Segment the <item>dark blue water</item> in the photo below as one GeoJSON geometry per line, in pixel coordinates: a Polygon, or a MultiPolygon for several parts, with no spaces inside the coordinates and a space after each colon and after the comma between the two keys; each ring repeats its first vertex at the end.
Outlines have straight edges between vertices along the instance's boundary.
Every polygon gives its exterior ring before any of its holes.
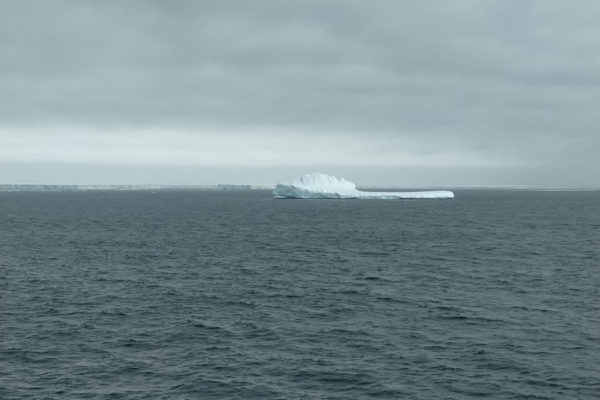
{"type": "Polygon", "coordinates": [[[600,192],[472,191],[457,191],[455,200],[386,201],[368,200],[273,200],[267,191],[225,192],[211,191],[109,192],[0,192],[1,307],[0,399],[372,399],[457,399],[483,397],[502,399],[594,399],[600,395],[600,192]]]}

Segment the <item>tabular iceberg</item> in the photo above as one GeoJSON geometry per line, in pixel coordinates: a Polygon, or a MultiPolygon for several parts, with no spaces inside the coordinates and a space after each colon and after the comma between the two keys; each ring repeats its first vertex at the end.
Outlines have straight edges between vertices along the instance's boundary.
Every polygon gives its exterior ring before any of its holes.
{"type": "Polygon", "coordinates": [[[307,174],[289,183],[278,183],[273,191],[274,198],[281,199],[289,198],[296,199],[314,199],[318,198],[325,199],[449,199],[454,198],[454,193],[450,191],[429,191],[407,192],[377,192],[359,191],[355,184],[344,179],[320,173],[307,174]]]}

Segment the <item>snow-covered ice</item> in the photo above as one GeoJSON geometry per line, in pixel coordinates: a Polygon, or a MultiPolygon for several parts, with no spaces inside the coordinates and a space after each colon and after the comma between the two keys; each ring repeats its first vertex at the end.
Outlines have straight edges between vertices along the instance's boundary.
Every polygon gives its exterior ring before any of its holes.
{"type": "Polygon", "coordinates": [[[274,198],[316,199],[314,198],[329,199],[341,198],[348,199],[449,199],[454,198],[454,193],[450,191],[429,191],[407,192],[379,192],[361,191],[357,189],[355,184],[344,179],[320,173],[307,174],[289,183],[278,183],[273,191],[274,198]]]}

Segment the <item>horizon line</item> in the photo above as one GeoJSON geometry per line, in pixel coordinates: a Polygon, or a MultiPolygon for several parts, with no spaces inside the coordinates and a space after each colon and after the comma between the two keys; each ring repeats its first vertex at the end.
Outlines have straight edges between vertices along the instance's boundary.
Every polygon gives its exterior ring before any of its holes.
{"type": "MultiPolygon", "coordinates": [[[[125,191],[129,190],[133,191],[138,190],[167,190],[171,189],[190,190],[269,190],[275,189],[276,183],[243,183],[193,184],[85,184],[9,183],[0,183],[0,191],[85,191],[120,190],[125,191]]],[[[458,189],[503,189],[526,190],[571,191],[593,191],[600,190],[600,186],[580,185],[582,186],[554,186],[534,185],[512,184],[466,184],[454,185],[451,184],[447,185],[357,185],[358,188],[367,189],[437,189],[441,188],[458,189]]]]}

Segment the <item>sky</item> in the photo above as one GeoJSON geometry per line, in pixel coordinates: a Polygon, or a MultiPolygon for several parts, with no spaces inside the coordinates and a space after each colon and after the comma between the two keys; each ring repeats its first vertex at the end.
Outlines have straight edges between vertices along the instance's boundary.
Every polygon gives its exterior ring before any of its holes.
{"type": "Polygon", "coordinates": [[[0,183],[75,184],[166,184],[277,183],[314,171],[338,175],[362,185],[419,186],[490,185],[524,185],[550,187],[600,187],[600,2],[596,0],[352,1],[56,1],[0,0],[0,183]]]}

